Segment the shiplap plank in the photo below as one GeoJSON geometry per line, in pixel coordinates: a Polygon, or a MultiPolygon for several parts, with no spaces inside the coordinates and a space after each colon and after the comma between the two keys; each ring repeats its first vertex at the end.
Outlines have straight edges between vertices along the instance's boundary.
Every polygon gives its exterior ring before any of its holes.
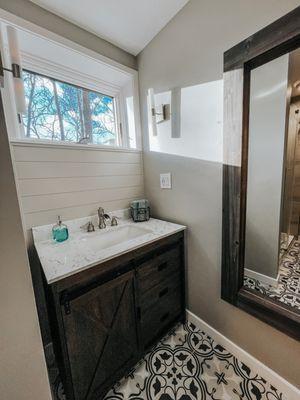
{"type": "Polygon", "coordinates": [[[141,175],[142,173],[142,164],[121,164],[81,163],[66,163],[44,162],[16,162],[17,175],[19,179],[40,178],[49,178],[72,177],[114,176],[141,175]]]}
{"type": "MultiPolygon", "coordinates": [[[[51,210],[34,213],[25,214],[24,218],[25,220],[25,226],[28,231],[31,227],[36,226],[55,223],[57,219],[57,215],[61,215],[64,221],[73,219],[97,214],[98,204],[88,204],[83,206],[78,206],[65,208],[63,207],[58,210],[51,210]]],[[[105,211],[112,211],[121,209],[128,208],[131,201],[135,199],[133,196],[132,198],[120,200],[104,202],[102,201],[100,205],[104,207],[105,211]]]]}
{"type": "Polygon", "coordinates": [[[22,197],[22,205],[24,213],[31,213],[39,211],[46,211],[52,209],[58,209],[62,207],[71,207],[95,203],[99,203],[99,207],[102,202],[114,201],[134,197],[140,197],[142,193],[140,187],[135,187],[131,188],[102,189],[93,191],[79,192],[74,195],[74,193],[63,193],[47,195],[33,196],[22,197]]]}
{"type": "Polygon", "coordinates": [[[98,163],[118,163],[139,164],[141,161],[141,152],[117,151],[102,150],[97,151],[93,149],[74,149],[64,148],[25,146],[13,145],[13,154],[16,162],[59,162],[98,163]]]}
{"type": "Polygon", "coordinates": [[[13,145],[13,152],[15,163],[21,204],[27,231],[33,226],[55,223],[58,214],[62,216],[64,220],[77,218],[96,214],[98,207],[102,206],[108,211],[127,208],[132,200],[144,196],[142,156],[141,152],[99,150],[91,149],[77,149],[23,145],[13,145]]]}
{"type": "Polygon", "coordinates": [[[38,179],[29,179],[19,180],[19,190],[21,196],[29,196],[50,194],[59,193],[66,193],[102,189],[122,188],[124,187],[143,186],[143,175],[133,175],[131,176],[116,176],[94,177],[88,177],[62,178],[58,179],[54,178],[50,178],[46,179],[42,178],[38,179]]]}

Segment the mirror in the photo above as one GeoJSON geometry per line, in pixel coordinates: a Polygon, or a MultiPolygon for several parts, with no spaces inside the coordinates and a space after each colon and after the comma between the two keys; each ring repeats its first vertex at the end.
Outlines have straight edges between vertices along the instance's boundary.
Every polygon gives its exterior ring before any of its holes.
{"type": "Polygon", "coordinates": [[[289,306],[300,310],[300,131],[300,49],[297,49],[251,70],[250,75],[248,151],[245,235],[244,274],[244,285],[289,306]]]}
{"type": "Polygon", "coordinates": [[[222,299],[264,321],[300,341],[300,6],[287,14],[226,51],[224,57],[223,177],[222,261],[221,294],[222,299]]]}

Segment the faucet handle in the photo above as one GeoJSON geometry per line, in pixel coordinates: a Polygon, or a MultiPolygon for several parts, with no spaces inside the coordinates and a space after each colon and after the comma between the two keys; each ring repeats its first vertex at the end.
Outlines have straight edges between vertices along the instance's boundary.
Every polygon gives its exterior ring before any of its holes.
{"type": "Polygon", "coordinates": [[[111,218],[111,226],[117,226],[118,224],[118,220],[117,222],[118,218],[119,217],[113,216],[111,218]]]}
{"type": "Polygon", "coordinates": [[[86,229],[87,232],[94,232],[95,230],[94,226],[92,222],[93,221],[90,221],[88,222],[79,228],[84,229],[86,229]]]}
{"type": "Polygon", "coordinates": [[[95,230],[94,224],[90,221],[88,224],[87,228],[87,232],[94,232],[95,230]]]}

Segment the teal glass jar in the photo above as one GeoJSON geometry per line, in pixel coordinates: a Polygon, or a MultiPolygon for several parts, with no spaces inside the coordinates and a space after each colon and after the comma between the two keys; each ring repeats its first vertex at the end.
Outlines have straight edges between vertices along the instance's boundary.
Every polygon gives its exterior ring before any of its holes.
{"type": "Polygon", "coordinates": [[[62,223],[60,216],[58,216],[58,220],[57,224],[53,226],[52,230],[52,234],[53,238],[56,242],[62,242],[68,239],[69,235],[68,229],[66,225],[62,223]]]}

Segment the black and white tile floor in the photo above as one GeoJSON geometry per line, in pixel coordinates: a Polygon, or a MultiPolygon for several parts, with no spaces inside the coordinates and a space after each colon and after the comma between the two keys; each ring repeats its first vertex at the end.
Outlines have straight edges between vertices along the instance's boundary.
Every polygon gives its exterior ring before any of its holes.
{"type": "MultiPolygon", "coordinates": [[[[282,394],[254,371],[240,361],[192,323],[188,322],[185,326],[180,325],[154,347],[136,366],[129,376],[125,377],[119,382],[107,393],[105,400],[202,400],[206,399],[221,400],[285,400],[282,394]]],[[[62,384],[59,378],[58,372],[53,365],[52,380],[53,395],[55,400],[65,400],[62,384]]]]}
{"type": "Polygon", "coordinates": [[[254,289],[265,295],[277,300],[292,307],[295,307],[300,310],[300,239],[293,241],[288,249],[281,259],[279,269],[279,273],[278,286],[275,287],[270,285],[264,284],[258,280],[244,276],[244,285],[252,289],[254,289]]]}

